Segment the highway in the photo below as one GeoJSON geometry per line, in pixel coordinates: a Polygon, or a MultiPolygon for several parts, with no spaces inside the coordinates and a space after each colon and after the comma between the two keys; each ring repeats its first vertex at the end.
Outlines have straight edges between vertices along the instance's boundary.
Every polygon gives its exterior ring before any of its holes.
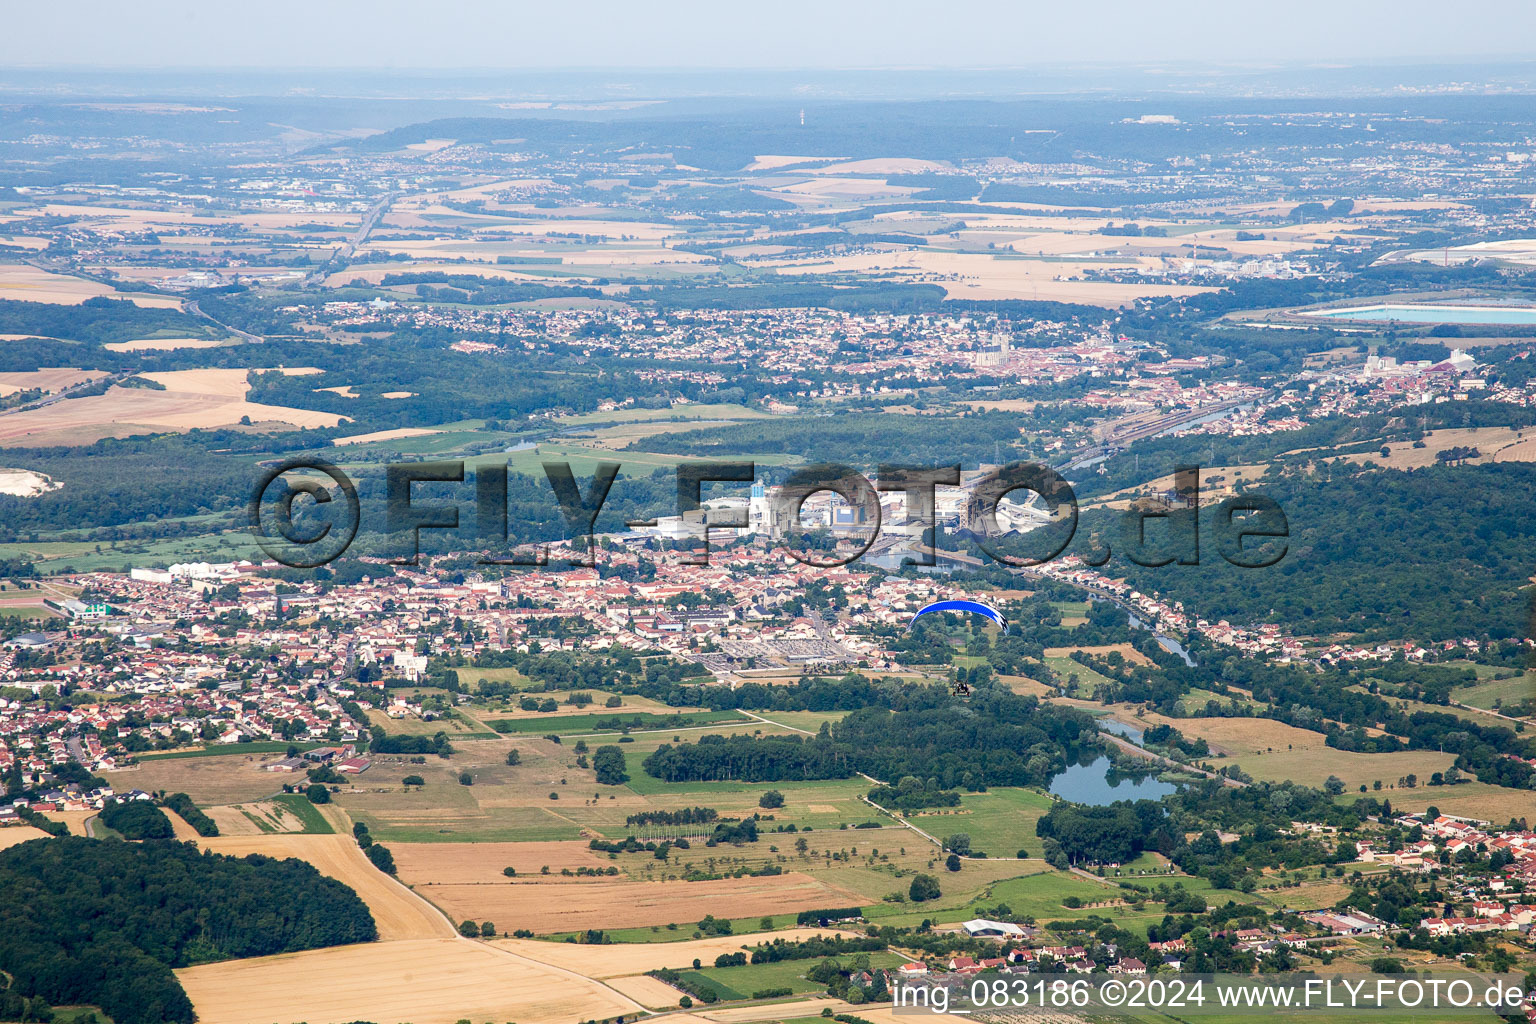
{"type": "Polygon", "coordinates": [[[306,286],[318,284],[331,274],[347,266],[357,247],[364,243],[371,232],[396,198],[396,194],[390,194],[379,200],[365,214],[358,230],[331,258],[304,278],[302,283],[306,286]]]}
{"type": "Polygon", "coordinates": [[[8,409],[0,410],[0,416],[44,408],[70,397],[77,392],[95,387],[99,387],[104,379],[110,386],[134,374],[136,370],[126,370],[101,378],[82,382],[58,392],[50,394],[38,400],[8,409]]]}
{"type": "Polygon", "coordinates": [[[1173,430],[1210,415],[1253,403],[1257,399],[1243,398],[1230,400],[1168,415],[1147,423],[1142,423],[1121,432],[1112,434],[1095,444],[1079,449],[1055,467],[1057,471],[1064,474],[1093,462],[1132,442],[1173,430]]]}

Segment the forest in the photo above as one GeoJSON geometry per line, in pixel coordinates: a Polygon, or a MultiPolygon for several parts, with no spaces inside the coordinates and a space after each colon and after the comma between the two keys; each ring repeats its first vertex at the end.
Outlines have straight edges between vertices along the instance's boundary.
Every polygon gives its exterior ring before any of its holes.
{"type": "Polygon", "coordinates": [[[731,779],[752,782],[844,778],[857,771],[882,779],[932,778],[938,787],[977,790],[993,785],[1046,785],[1053,775],[1080,757],[1102,750],[1096,728],[1087,713],[994,689],[979,690],[967,703],[952,698],[945,687],[909,687],[905,706],[894,712],[879,704],[867,705],[810,739],[793,736],[703,736],[696,744],[664,744],[644,760],[643,769],[666,782],[731,779]]]}
{"type": "Polygon", "coordinates": [[[13,991],[57,1005],[85,1004],[99,1007],[119,1024],[192,1024],[196,1015],[172,969],[199,963],[304,950],[376,939],[378,930],[366,906],[346,885],[322,875],[305,862],[252,855],[241,859],[197,850],[194,845],[162,841],[137,843],[64,837],[29,841],[0,852],[0,899],[5,925],[0,931],[0,969],[11,975],[13,991]]]}
{"type": "Polygon", "coordinates": [[[99,816],[102,823],[125,838],[133,840],[170,839],[174,837],[174,831],[170,821],[162,810],[147,800],[115,801],[106,803],[99,816]]]}
{"type": "MultiPolygon", "coordinates": [[[[1536,523],[1527,512],[1536,498],[1536,467],[1522,462],[1458,467],[1433,466],[1408,471],[1357,469],[1339,464],[1323,464],[1313,473],[1298,470],[1272,471],[1253,491],[1276,500],[1284,510],[1289,527],[1288,552],[1275,566],[1247,570],[1227,563],[1207,539],[1215,536],[1216,506],[1202,510],[1200,564],[1144,568],[1116,555],[1114,569],[1139,588],[1153,590],[1211,621],[1274,622],[1306,634],[1357,633],[1364,640],[1410,637],[1422,643],[1470,636],[1495,639],[1523,637],[1528,629],[1528,602],[1521,593],[1536,567],[1531,555],[1536,523]]],[[[1100,526],[1100,517],[1085,517],[1081,532],[1100,526]]],[[[1115,532],[1105,532],[1113,549],[1115,532]]]]}

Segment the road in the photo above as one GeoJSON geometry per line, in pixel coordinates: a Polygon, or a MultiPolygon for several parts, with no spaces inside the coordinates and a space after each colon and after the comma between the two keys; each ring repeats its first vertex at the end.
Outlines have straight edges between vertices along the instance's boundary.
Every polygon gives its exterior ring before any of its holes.
{"type": "Polygon", "coordinates": [[[1066,461],[1056,465],[1056,471],[1065,474],[1110,453],[1112,449],[1174,429],[1210,415],[1254,403],[1258,398],[1234,399],[1168,415],[1147,423],[1143,423],[1117,434],[1113,434],[1099,442],[1081,449],[1071,454],[1066,461]]]}
{"type": "Polygon", "coordinates": [[[1112,733],[1101,732],[1101,737],[1127,753],[1163,764],[1165,766],[1202,775],[1208,778],[1220,780],[1224,785],[1236,788],[1244,788],[1248,784],[1187,764],[1181,763],[1154,753],[1112,733]]]}
{"type": "Polygon", "coordinates": [[[253,343],[260,343],[264,341],[262,337],[235,327],[216,318],[202,309],[196,300],[188,300],[185,304],[185,308],[188,313],[210,321],[222,329],[253,343]]]}
{"type": "Polygon", "coordinates": [[[357,232],[326,262],[306,276],[301,283],[305,286],[318,284],[331,274],[347,266],[357,247],[364,243],[371,232],[397,197],[394,193],[384,197],[372,206],[364,216],[357,232]]]}
{"type": "Polygon", "coordinates": [[[1516,717],[1509,716],[1493,710],[1474,707],[1457,701],[1449,701],[1451,706],[1477,713],[1502,719],[1515,724],[1526,725],[1530,724],[1528,720],[1516,717]]]}

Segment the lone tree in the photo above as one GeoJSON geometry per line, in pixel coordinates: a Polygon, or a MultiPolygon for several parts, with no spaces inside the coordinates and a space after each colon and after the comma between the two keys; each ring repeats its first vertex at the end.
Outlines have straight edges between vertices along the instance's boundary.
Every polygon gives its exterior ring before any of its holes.
{"type": "Polygon", "coordinates": [[[918,874],[913,879],[909,888],[909,898],[914,902],[922,902],[937,898],[942,894],[938,881],[932,876],[925,874],[918,874]]]}
{"type": "Polygon", "coordinates": [[[768,790],[760,796],[759,805],[761,808],[770,809],[780,808],[784,806],[784,798],[782,793],[776,790],[768,790]]]}
{"type": "Polygon", "coordinates": [[[480,933],[479,925],[475,922],[470,920],[464,920],[459,926],[459,931],[461,935],[467,938],[472,938],[479,937],[480,933]]]}
{"type": "Polygon", "coordinates": [[[595,772],[597,782],[604,785],[620,785],[628,781],[626,760],[622,749],[614,745],[607,745],[598,748],[592,757],[592,765],[595,772]]]}
{"type": "Polygon", "coordinates": [[[313,804],[325,804],[330,802],[330,791],[323,785],[315,784],[307,787],[305,791],[306,798],[313,804]]]}
{"type": "Polygon", "coordinates": [[[515,766],[519,765],[521,760],[519,749],[511,749],[506,756],[506,764],[509,766],[515,766]]]}
{"type": "Polygon", "coordinates": [[[945,865],[948,871],[957,872],[961,870],[961,859],[956,855],[952,853],[946,858],[945,865]]]}

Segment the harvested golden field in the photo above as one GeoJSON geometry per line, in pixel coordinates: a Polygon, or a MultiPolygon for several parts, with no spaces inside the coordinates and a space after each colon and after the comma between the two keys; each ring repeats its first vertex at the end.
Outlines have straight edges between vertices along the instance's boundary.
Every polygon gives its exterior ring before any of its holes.
{"type": "Polygon", "coordinates": [[[450,885],[503,885],[509,882],[502,870],[509,865],[522,874],[537,875],[544,865],[556,872],[563,868],[592,867],[607,867],[610,863],[606,855],[591,851],[586,840],[578,841],[443,843],[389,843],[402,878],[413,884],[429,880],[431,884],[450,885]]]}
{"type": "Polygon", "coordinates": [[[308,862],[319,871],[350,886],[368,906],[376,921],[381,939],[416,939],[455,936],[454,926],[439,913],[401,884],[373,866],[349,834],[330,835],[273,835],[216,837],[200,840],[203,848],[240,857],[255,853],[278,858],[296,858],[308,862]]]}
{"type": "Polygon", "coordinates": [[[849,178],[828,177],[811,179],[782,187],[771,192],[775,196],[788,199],[792,196],[806,196],[829,199],[867,200],[895,196],[907,196],[921,190],[915,187],[891,185],[879,178],[849,178]]]}
{"type": "Polygon", "coordinates": [[[863,897],[799,872],[766,877],[693,882],[643,882],[616,878],[588,879],[536,876],[531,879],[504,880],[499,884],[437,884],[415,873],[408,875],[402,870],[401,876],[419,893],[456,919],[493,920],[503,931],[524,928],[542,933],[561,932],[591,928],[621,928],[696,922],[708,914],[727,911],[736,918],[864,902],[863,897]]]}
{"type": "Polygon", "coordinates": [[[205,812],[218,824],[220,836],[240,836],[279,833],[296,833],[304,831],[304,822],[280,803],[264,801],[204,808],[205,812]]]}
{"type": "Polygon", "coordinates": [[[695,958],[711,964],[717,956],[775,940],[798,941],[815,936],[856,936],[855,932],[832,929],[796,928],[768,933],[719,936],[678,942],[618,943],[602,946],[602,956],[595,961],[590,948],[568,943],[549,942],[527,939],[496,939],[492,944],[546,964],[580,972],[592,978],[602,979],[638,974],[664,967],[687,968],[695,958]]]}
{"type": "MultiPolygon", "coordinates": [[[[1086,257],[1082,261],[1002,258],[990,254],[946,252],[929,249],[844,255],[811,261],[765,260],[757,264],[774,268],[782,275],[819,275],[838,272],[886,275],[905,282],[941,284],[952,299],[1039,299],[1115,307],[1125,305],[1141,297],[1194,295],[1211,289],[1184,285],[1141,284],[1072,280],[1089,270],[1105,266],[1105,262],[1086,257]]],[[[1133,263],[1145,270],[1160,270],[1162,261],[1154,257],[1140,257],[1128,262],[1123,259],[1114,265],[1130,267],[1133,263]]],[[[1091,238],[1071,238],[1083,251],[1100,248],[1091,238]]],[[[1038,239],[1030,239],[1028,245],[1034,246],[1038,239]]]]}
{"type": "Polygon", "coordinates": [[[129,300],[138,306],[152,308],[181,308],[181,300],[170,296],[118,292],[111,287],[97,282],[71,276],[51,273],[27,265],[0,264],[0,299],[74,305],[94,297],[102,296],[129,300]]]}
{"type": "Polygon", "coordinates": [[[1266,718],[1170,718],[1150,712],[1136,720],[1147,725],[1166,724],[1178,729],[1185,735],[1203,737],[1211,746],[1212,752],[1231,756],[1254,755],[1290,750],[1299,751],[1326,750],[1335,753],[1340,752],[1327,747],[1322,733],[1301,729],[1266,718]]]}
{"type": "Polygon", "coordinates": [[[1386,445],[1390,454],[1383,458],[1378,446],[1365,453],[1327,458],[1320,461],[1344,460],[1357,465],[1370,461],[1380,465],[1398,469],[1420,468],[1437,464],[1437,452],[1457,447],[1476,448],[1480,455],[1465,461],[1472,464],[1497,462],[1536,461],[1536,431],[1519,431],[1504,427],[1444,429],[1426,432],[1423,447],[1417,448],[1409,441],[1393,442],[1386,445]]]}
{"type": "Polygon", "coordinates": [[[183,349],[197,349],[217,347],[227,343],[218,339],[190,338],[169,338],[139,339],[121,342],[106,343],[103,347],[110,351],[119,352],[155,351],[183,349]]]}
{"type": "Polygon", "coordinates": [[[200,837],[196,830],[177,812],[167,807],[163,809],[165,815],[172,825],[174,836],[178,841],[197,841],[200,837]]]}
{"type": "Polygon", "coordinates": [[[0,849],[5,849],[34,839],[47,838],[48,834],[37,828],[27,825],[11,825],[0,829],[0,849]]]}
{"type": "Polygon", "coordinates": [[[106,371],[81,369],[69,367],[46,367],[33,371],[0,372],[0,397],[24,390],[37,389],[47,393],[52,393],[107,376],[106,371]]]}
{"type": "Polygon", "coordinates": [[[164,390],[113,386],[103,395],[70,399],[0,418],[0,444],[52,445],[85,443],[104,437],[119,437],[165,430],[185,430],[236,425],[245,417],[253,424],[285,424],[301,427],[333,427],[346,418],[335,414],[246,402],[244,397],[249,388],[245,369],[203,369],[144,374],[145,378],[164,385],[164,390]]]}
{"type": "Polygon", "coordinates": [[[798,1001],[757,1006],[737,1007],[714,1010],[706,1009],[698,1011],[693,1015],[717,1024],[740,1024],[744,1022],[766,1020],[788,1020],[796,1018],[819,1016],[823,1009],[830,1009],[834,1015],[855,1012],[859,1016],[878,1021],[882,1024],[904,1024],[909,1018],[891,1016],[889,1011],[868,1010],[861,1006],[857,1008],[841,1000],[826,998],[811,998],[798,1001]]]}
{"type": "Polygon", "coordinates": [[[72,835],[81,836],[87,835],[86,822],[96,816],[97,812],[92,810],[84,811],[50,811],[40,812],[49,820],[61,822],[68,827],[72,835]]]}
{"type": "Polygon", "coordinates": [[[447,938],[380,942],[200,966],[176,972],[203,1024],[330,1024],[358,1020],[420,1024],[449,1024],[461,1020],[515,1020],[521,1024],[552,1024],[629,1014],[640,1008],[633,1001],[587,979],[526,960],[483,943],[447,938]]]}
{"type": "MultiPolygon", "coordinates": [[[[397,428],[335,438],[332,443],[337,446],[367,443],[431,435],[441,432],[435,429],[423,428],[397,428]]],[[[358,397],[353,394],[345,397],[358,397]]]]}
{"type": "Polygon", "coordinates": [[[644,975],[612,978],[607,981],[608,986],[646,1007],[654,1009],[669,1009],[676,1006],[685,993],[655,978],[644,975]]]}
{"type": "Polygon", "coordinates": [[[908,174],[950,170],[950,164],[914,158],[895,157],[857,160],[833,164],[818,169],[811,173],[826,174],[908,174]]]}
{"type": "Polygon", "coordinates": [[[1022,676],[1000,675],[999,679],[1011,692],[1025,696],[1031,696],[1039,698],[1049,698],[1057,692],[1055,689],[1030,677],[1022,676]]]}
{"type": "Polygon", "coordinates": [[[323,224],[335,228],[355,228],[359,222],[358,214],[317,212],[289,213],[244,211],[230,215],[196,214],[178,210],[162,210],[144,207],[119,207],[65,203],[49,203],[36,212],[45,216],[80,217],[103,222],[105,226],[120,230],[139,231],[170,226],[201,227],[241,226],[249,230],[261,231],[299,227],[308,224],[323,224]]]}

